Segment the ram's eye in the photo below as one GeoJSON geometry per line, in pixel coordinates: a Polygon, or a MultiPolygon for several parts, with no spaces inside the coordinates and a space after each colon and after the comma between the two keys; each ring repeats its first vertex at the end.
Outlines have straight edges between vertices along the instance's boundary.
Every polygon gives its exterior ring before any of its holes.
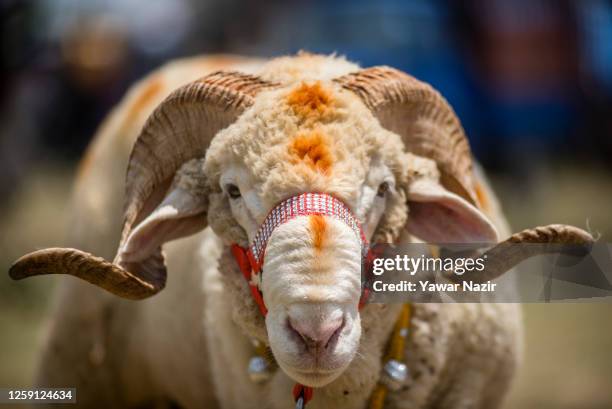
{"type": "Polygon", "coordinates": [[[386,192],[389,190],[389,184],[386,182],[384,182],[380,184],[378,188],[377,195],[379,197],[384,197],[386,192]]]}
{"type": "Polygon", "coordinates": [[[236,199],[240,197],[241,197],[241,193],[239,189],[236,185],[231,184],[227,184],[229,185],[226,185],[226,191],[230,198],[232,199],[236,199]]]}

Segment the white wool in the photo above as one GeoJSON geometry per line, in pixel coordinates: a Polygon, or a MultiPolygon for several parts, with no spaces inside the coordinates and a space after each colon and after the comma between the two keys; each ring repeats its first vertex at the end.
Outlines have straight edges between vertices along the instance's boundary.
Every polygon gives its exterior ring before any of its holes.
{"type": "MultiPolygon", "coordinates": [[[[38,385],[69,385],[78,389],[78,405],[85,407],[118,407],[151,405],[172,401],[186,408],[214,407],[239,408],[285,408],[293,406],[291,392],[300,362],[295,361],[295,346],[284,334],[285,306],[300,298],[322,297],[320,312],[342,310],[349,321],[336,359],[340,368],[328,379],[322,379],[308,408],[364,408],[380,376],[382,357],[401,305],[368,305],[358,314],[354,307],[359,295],[358,259],[359,243],[350,229],[336,221],[327,223],[320,253],[315,258],[309,218],[299,218],[280,227],[271,238],[263,287],[265,300],[271,311],[265,323],[226,244],[234,241],[245,246],[271,207],[286,197],[304,191],[325,191],[347,202],[363,222],[369,237],[375,241],[413,240],[403,229],[408,216],[405,186],[413,177],[428,177],[434,181],[439,176],[431,161],[405,152],[398,135],[385,130],[356,96],[339,88],[331,79],[358,70],[358,66],[339,57],[302,54],[267,61],[225,56],[182,60],[165,66],[137,84],[103,124],[82,165],[75,192],[74,223],[77,227],[72,245],[111,259],[117,246],[123,201],[123,173],[131,146],[149,113],[176,87],[221,68],[250,72],[283,86],[261,94],[236,122],[218,134],[208,151],[204,168],[209,190],[209,229],[188,238],[174,241],[165,246],[169,276],[166,289],[148,301],[134,302],[119,300],[93,286],[74,280],[65,280],[42,358],[38,385]],[[316,122],[304,117],[285,103],[290,93],[305,83],[309,86],[318,81],[331,96],[330,107],[316,122]],[[289,142],[303,132],[322,134],[332,166],[323,173],[295,158],[289,142]],[[273,343],[272,350],[283,361],[269,382],[261,386],[250,381],[246,368],[253,351],[251,338],[273,343]],[[243,200],[230,202],[223,188],[233,182],[242,192],[243,200]],[[389,182],[391,188],[383,200],[375,197],[380,183],[389,182]],[[295,247],[294,269],[283,264],[295,247]],[[326,262],[338,267],[333,275],[326,262]]],[[[400,390],[389,394],[386,408],[499,408],[520,356],[521,327],[519,306],[508,304],[416,304],[405,353],[410,375],[400,390]]],[[[479,178],[494,205],[488,214],[502,234],[507,234],[506,223],[485,181],[479,178]]],[[[312,305],[303,305],[296,314],[308,318],[318,314],[312,305]]]]}

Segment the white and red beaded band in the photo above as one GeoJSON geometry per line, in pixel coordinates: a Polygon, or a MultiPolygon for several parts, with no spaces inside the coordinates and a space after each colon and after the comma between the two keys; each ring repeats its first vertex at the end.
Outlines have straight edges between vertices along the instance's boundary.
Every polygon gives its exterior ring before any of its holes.
{"type": "Polygon", "coordinates": [[[321,215],[335,218],[343,222],[353,230],[362,244],[362,257],[368,252],[368,243],[359,221],[353,214],[346,204],[331,195],[323,193],[314,193],[308,192],[291,197],[283,201],[273,208],[262,224],[250,246],[251,251],[256,261],[260,266],[263,262],[263,259],[267,243],[274,229],[290,220],[300,216],[313,215],[321,215]]]}

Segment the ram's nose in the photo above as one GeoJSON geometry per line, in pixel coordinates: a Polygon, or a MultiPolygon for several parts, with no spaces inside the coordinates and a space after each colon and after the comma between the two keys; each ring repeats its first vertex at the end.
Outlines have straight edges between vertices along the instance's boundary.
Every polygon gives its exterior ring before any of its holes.
{"type": "Polygon", "coordinates": [[[289,326],[299,337],[301,341],[310,352],[316,355],[321,354],[325,349],[329,348],[338,337],[336,336],[341,330],[344,323],[344,319],[342,314],[334,314],[334,316],[328,317],[305,318],[300,314],[289,314],[289,326]]]}

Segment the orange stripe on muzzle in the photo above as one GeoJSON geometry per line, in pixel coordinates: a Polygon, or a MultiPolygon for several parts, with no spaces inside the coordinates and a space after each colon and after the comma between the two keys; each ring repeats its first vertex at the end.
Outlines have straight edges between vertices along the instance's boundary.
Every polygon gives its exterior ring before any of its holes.
{"type": "MultiPolygon", "coordinates": [[[[242,247],[236,244],[232,244],[231,249],[239,267],[248,283],[254,300],[264,317],[268,313],[260,287],[264,255],[267,243],[275,228],[299,216],[309,216],[310,226],[314,248],[320,249],[325,239],[327,224],[325,217],[332,217],[341,221],[354,231],[360,240],[362,245],[361,261],[363,265],[369,266],[374,253],[370,252],[369,244],[361,225],[348,206],[338,199],[325,193],[303,193],[285,200],[273,208],[264,221],[248,249],[242,247]]],[[[293,391],[294,399],[298,407],[303,407],[312,397],[313,389],[296,382],[293,391]]],[[[369,294],[368,288],[364,286],[359,302],[359,308],[362,308],[369,294]]]]}
{"type": "Polygon", "coordinates": [[[309,218],[309,223],[313,245],[315,249],[319,250],[322,248],[326,233],[327,225],[324,215],[316,215],[311,215],[309,218]]]}

